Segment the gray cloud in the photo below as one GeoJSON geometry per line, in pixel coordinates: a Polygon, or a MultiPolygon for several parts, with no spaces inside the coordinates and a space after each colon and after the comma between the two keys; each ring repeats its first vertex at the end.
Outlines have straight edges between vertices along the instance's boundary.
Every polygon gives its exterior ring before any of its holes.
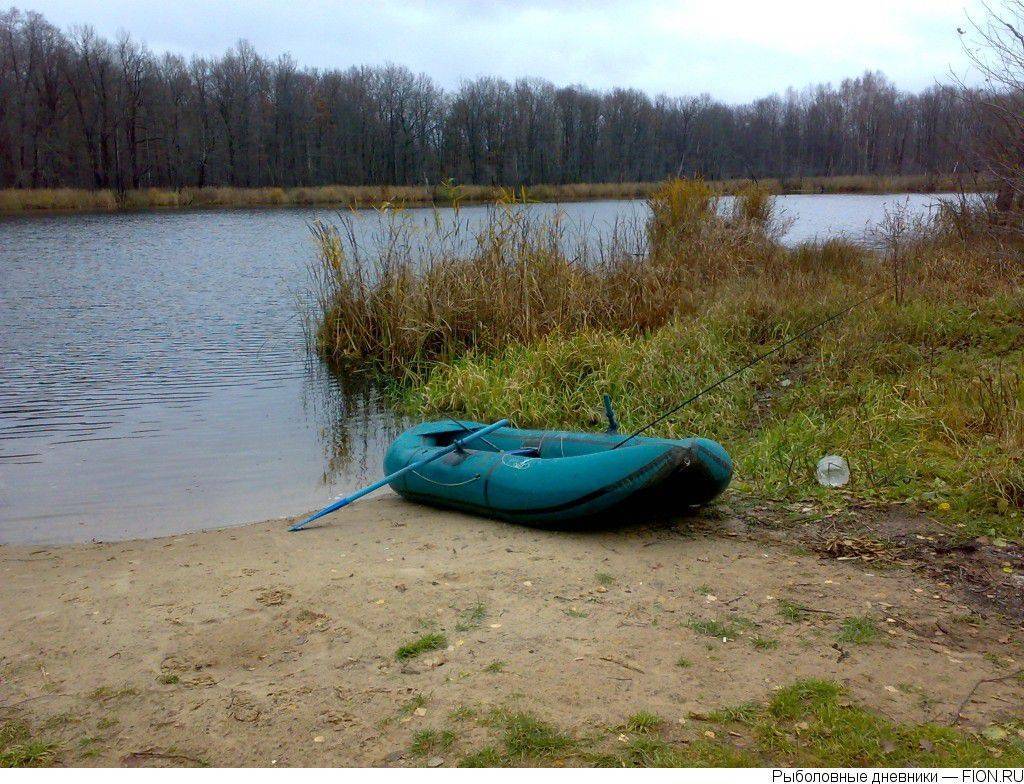
{"type": "MultiPolygon", "coordinates": [[[[268,56],[289,52],[302,64],[325,68],[392,61],[429,74],[446,87],[485,73],[510,79],[534,75],[560,84],[582,83],[599,88],[621,86],[674,94],[708,93],[726,100],[743,100],[796,86],[854,76],[866,69],[881,69],[903,88],[919,89],[966,67],[955,28],[965,21],[964,0],[860,0],[856,3],[800,0],[789,2],[709,2],[700,0],[583,3],[560,0],[485,3],[478,0],[354,2],[238,2],[126,0],[30,0],[21,7],[39,11],[60,27],[87,22],[109,37],[124,29],[155,50],[215,55],[243,37],[268,56]]],[[[967,0],[967,7],[977,9],[977,0],[967,0]]]]}

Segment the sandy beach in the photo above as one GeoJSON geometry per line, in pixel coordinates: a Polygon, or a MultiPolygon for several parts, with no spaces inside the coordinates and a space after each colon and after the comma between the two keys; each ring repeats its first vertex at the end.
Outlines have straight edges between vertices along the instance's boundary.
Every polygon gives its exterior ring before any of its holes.
{"type": "Polygon", "coordinates": [[[385,494],[299,534],[287,534],[284,521],[153,540],[51,547],[0,546],[0,701],[5,717],[27,721],[60,745],[59,762],[88,765],[450,765],[489,742],[487,725],[464,718],[496,708],[522,709],[577,735],[607,730],[637,711],[652,711],[685,731],[690,716],[763,698],[799,678],[828,678],[844,685],[853,699],[897,721],[952,723],[973,730],[1020,711],[1024,686],[1018,679],[989,683],[1021,660],[1019,626],[972,605],[957,589],[903,568],[822,557],[797,546],[755,535],[731,514],[710,514],[669,525],[577,534],[539,531],[411,505],[385,494]],[[844,617],[876,618],[880,639],[860,645],[836,642],[844,617]],[[426,756],[410,751],[415,737],[425,729],[450,732],[445,748],[426,756]],[[400,661],[395,651],[428,633],[445,635],[443,647],[400,661]],[[717,621],[738,631],[722,640],[701,632],[700,621],[717,621]],[[781,606],[803,607],[799,617],[786,617],[781,606]]]}

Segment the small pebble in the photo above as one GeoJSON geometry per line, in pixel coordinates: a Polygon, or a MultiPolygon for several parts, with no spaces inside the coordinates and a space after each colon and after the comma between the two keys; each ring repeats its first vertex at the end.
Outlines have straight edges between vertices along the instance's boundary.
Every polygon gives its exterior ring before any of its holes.
{"type": "Polygon", "coordinates": [[[427,763],[428,767],[434,768],[442,766],[444,762],[443,758],[439,757],[431,757],[427,763]]]}

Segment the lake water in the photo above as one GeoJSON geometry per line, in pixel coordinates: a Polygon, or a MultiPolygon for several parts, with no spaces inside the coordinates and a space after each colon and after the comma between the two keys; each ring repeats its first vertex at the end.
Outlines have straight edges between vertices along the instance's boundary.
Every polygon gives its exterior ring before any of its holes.
{"type": "MultiPolygon", "coordinates": [[[[369,386],[332,375],[306,352],[299,305],[313,248],[306,222],[316,215],[331,216],[329,210],[275,209],[0,217],[0,543],[106,540],[164,535],[299,514],[378,477],[384,449],[403,426],[369,386]]],[[[914,210],[928,210],[935,196],[815,195],[779,197],[779,204],[794,222],[786,241],[860,232],[883,216],[886,205],[907,199],[914,210]]],[[[607,230],[617,218],[643,216],[643,204],[631,200],[531,206],[543,213],[561,209],[568,224],[588,233],[607,230]]],[[[376,212],[356,213],[356,230],[370,232],[376,212]]],[[[487,208],[462,208],[461,220],[480,221],[487,208]]]]}

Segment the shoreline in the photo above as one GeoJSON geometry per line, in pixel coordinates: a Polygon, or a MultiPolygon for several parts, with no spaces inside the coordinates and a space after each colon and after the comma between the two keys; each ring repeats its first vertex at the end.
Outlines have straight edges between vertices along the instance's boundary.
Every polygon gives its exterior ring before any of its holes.
{"type": "MultiPolygon", "coordinates": [[[[292,207],[299,208],[372,209],[387,205],[448,208],[458,204],[472,205],[493,203],[504,200],[523,200],[549,203],[648,198],[660,184],[656,182],[588,183],[515,187],[461,185],[457,186],[329,186],[244,188],[216,187],[148,188],[122,192],[68,188],[0,190],[0,216],[32,214],[97,213],[292,207]]],[[[948,193],[958,191],[960,181],[953,175],[846,175],[830,177],[767,178],[757,181],[778,195],[827,195],[850,194],[879,195],[898,193],[948,193]]],[[[753,183],[748,179],[708,181],[721,194],[730,194],[753,183]]]]}
{"type": "MultiPolygon", "coordinates": [[[[455,765],[502,744],[494,716],[530,716],[593,746],[576,745],[564,764],[582,764],[590,753],[622,753],[615,728],[642,710],[663,718],[665,742],[686,750],[691,736],[715,732],[734,754],[762,754],[706,718],[713,710],[765,699],[802,678],[836,682],[856,704],[902,723],[954,722],[969,734],[999,722],[1024,699],[1024,682],[1008,680],[996,689],[980,689],[963,709],[957,708],[974,681],[1004,676],[1024,658],[1019,629],[994,613],[977,611],[957,589],[918,572],[829,558],[759,534],[750,511],[725,504],[665,526],[625,519],[621,529],[589,533],[548,532],[418,506],[389,493],[353,506],[342,516],[293,535],[277,520],[155,539],[50,546],[0,545],[0,722],[23,722],[40,741],[54,744],[50,765],[455,765]],[[871,638],[846,643],[850,618],[863,618],[871,638]],[[396,652],[411,644],[425,649],[405,658],[396,652]]],[[[557,759],[510,759],[500,764],[558,764],[557,759]]]]}

